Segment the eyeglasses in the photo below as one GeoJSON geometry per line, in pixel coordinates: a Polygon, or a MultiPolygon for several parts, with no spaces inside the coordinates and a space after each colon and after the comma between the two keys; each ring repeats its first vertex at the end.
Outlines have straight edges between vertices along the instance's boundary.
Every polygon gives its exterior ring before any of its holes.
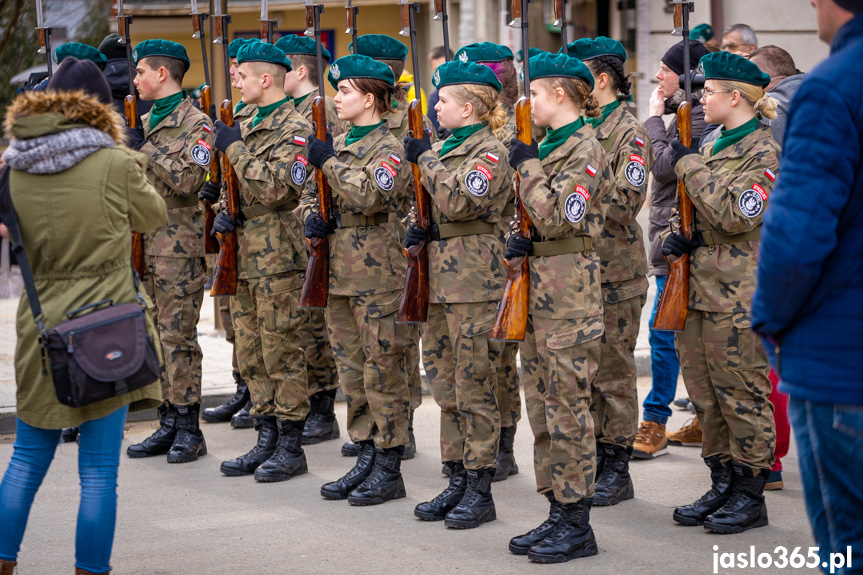
{"type": "Polygon", "coordinates": [[[728,93],[731,91],[729,90],[723,90],[713,91],[703,90],[702,92],[705,99],[715,94],[724,93],[728,93]]]}
{"type": "Polygon", "coordinates": [[[722,44],[721,49],[724,51],[732,51],[739,47],[743,46],[745,44],[732,43],[722,44]]]}

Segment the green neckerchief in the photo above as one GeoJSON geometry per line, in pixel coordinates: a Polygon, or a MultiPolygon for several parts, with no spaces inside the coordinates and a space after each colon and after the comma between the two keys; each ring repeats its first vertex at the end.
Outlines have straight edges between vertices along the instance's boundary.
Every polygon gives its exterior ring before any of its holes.
{"type": "Polygon", "coordinates": [[[546,137],[539,145],[538,151],[540,160],[543,160],[567,140],[576,132],[585,125],[584,118],[580,116],[576,121],[556,129],[547,128],[546,137]]]}
{"type": "Polygon", "coordinates": [[[716,140],[712,151],[712,155],[716,155],[723,150],[739,142],[748,135],[756,130],[759,124],[759,119],[756,117],[732,130],[723,129],[716,140]]]}
{"type": "Polygon", "coordinates": [[[599,116],[594,118],[587,118],[586,123],[596,127],[604,123],[605,120],[623,103],[619,100],[615,100],[615,101],[601,108],[599,116]]]}
{"type": "Polygon", "coordinates": [[[291,98],[291,100],[295,106],[296,107],[297,107],[310,96],[316,92],[314,91],[298,98],[291,98]]]}
{"type": "Polygon", "coordinates": [[[184,99],[186,95],[186,90],[181,91],[164,98],[155,100],[151,110],[149,121],[150,126],[150,130],[154,129],[157,125],[174,111],[184,99]]]}
{"type": "Polygon", "coordinates": [[[393,109],[397,109],[399,104],[399,100],[395,98],[392,98],[391,101],[391,106],[393,109]]]}
{"type": "Polygon", "coordinates": [[[260,122],[271,114],[275,110],[284,104],[288,102],[288,97],[286,97],[274,103],[263,107],[259,106],[256,114],[253,120],[253,128],[255,128],[260,122]]]}
{"type": "Polygon", "coordinates": [[[236,104],[234,111],[234,116],[238,113],[248,105],[241,100],[236,104]]]}
{"type": "Polygon", "coordinates": [[[486,123],[478,123],[470,125],[452,129],[452,135],[444,141],[443,145],[440,152],[440,156],[442,157],[460,145],[472,135],[487,125],[486,123]]]}
{"type": "Polygon", "coordinates": [[[384,120],[375,124],[363,126],[359,126],[352,124],[346,139],[346,145],[349,146],[357,142],[384,124],[384,120]]]}

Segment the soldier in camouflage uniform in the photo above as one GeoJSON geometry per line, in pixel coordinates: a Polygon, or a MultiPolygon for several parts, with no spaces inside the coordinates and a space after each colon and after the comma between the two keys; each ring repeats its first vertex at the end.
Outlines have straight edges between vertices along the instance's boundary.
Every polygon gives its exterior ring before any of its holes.
{"type": "Polygon", "coordinates": [[[498,230],[503,209],[511,196],[511,171],[504,158],[508,150],[492,133],[505,123],[505,112],[498,102],[501,85],[493,71],[482,65],[457,60],[443,64],[434,71],[433,84],[439,89],[438,116],[441,127],[453,130],[453,136],[432,146],[429,138],[405,138],[405,158],[419,166],[431,197],[430,230],[419,228],[414,224],[407,230],[406,248],[418,245],[429,254],[429,310],[423,329],[423,362],[436,401],[441,408],[440,425],[441,459],[450,472],[449,486],[437,497],[416,507],[414,514],[422,520],[443,520],[448,527],[473,528],[497,518],[490,485],[495,474],[501,421],[496,396],[496,374],[500,366],[500,344],[489,341],[505,279],[498,230]]]}
{"type": "Polygon", "coordinates": [[[595,439],[590,409],[591,386],[598,367],[603,329],[600,258],[592,246],[599,240],[614,189],[614,179],[603,148],[582,116],[597,117],[599,108],[591,94],[593,77],[583,62],[563,54],[544,53],[530,58],[532,115],[538,125],[550,127],[539,148],[513,139],[510,149],[510,162],[521,179],[520,198],[535,227],[535,241],[512,234],[505,255],[516,266],[520,258],[530,256],[530,295],[526,337],[520,348],[528,415],[534,435],[534,461],[538,492],[546,495],[551,505],[549,518],[537,528],[510,541],[509,550],[539,562],[561,562],[598,553],[589,518],[595,475],[595,439]]]}
{"type": "Polygon", "coordinates": [[[646,253],[642,231],[635,219],[646,199],[648,173],[653,164],[653,151],[645,129],[623,104],[629,97],[630,84],[624,70],[626,51],[620,42],[604,37],[581,39],[568,45],[568,54],[584,61],[594,76],[594,95],[602,109],[599,117],[588,119],[605,151],[616,182],[601,238],[595,247],[601,261],[601,269],[605,333],[601,343],[599,368],[593,384],[591,408],[597,440],[597,471],[594,505],[614,505],[635,496],[629,469],[629,461],[638,426],[637,375],[634,352],[648,287],[646,253]]]}
{"type": "Polygon", "coordinates": [[[409,327],[395,322],[407,267],[399,241],[397,225],[389,216],[404,203],[408,192],[408,175],[401,144],[389,131],[381,117],[395,93],[394,78],[390,68],[363,55],[350,55],[336,61],[329,70],[329,81],[338,91],[335,99],[340,119],[351,122],[351,130],[334,141],[329,135],[325,141],[309,137],[309,162],[325,173],[331,187],[335,222],[323,221],[313,207],[316,199],[311,189],[306,191],[300,208],[306,220],[306,237],[329,237],[330,272],[327,324],[339,374],[339,380],[347,400],[349,436],[361,448],[355,466],[343,477],[320,488],[323,498],[346,499],[352,505],[375,505],[407,495],[399,466],[409,437],[410,400],[405,367],[405,350],[409,336],[409,327]]]}
{"type": "Polygon", "coordinates": [[[148,40],[137,45],[132,54],[137,73],[134,82],[142,98],[156,101],[151,111],[143,116],[134,146],[149,157],[147,177],[167,203],[168,221],[162,228],[144,235],[145,271],[141,281],[152,302],[165,360],[161,376],[165,404],[159,408],[160,426],[148,439],[127,448],[129,457],[148,457],[167,453],[168,463],[191,462],[207,452],[206,443],[199,427],[202,352],[197,340],[197,327],[207,279],[203,237],[203,209],[197,197],[208,172],[213,139],[211,122],[208,116],[196,108],[180,88],[182,80],[190,65],[185,49],[179,44],[163,40],[148,40]]]}
{"type": "Polygon", "coordinates": [[[306,367],[297,332],[303,317],[297,306],[307,257],[302,236],[302,223],[293,211],[305,186],[308,173],[305,152],[305,136],[312,127],[296,112],[283,91],[285,73],[291,69],[290,61],[281,50],[269,43],[251,43],[241,47],[238,53],[238,87],[246,103],[258,105],[256,114],[231,127],[216,122],[216,147],[226,154],[237,175],[239,183],[240,215],[236,222],[224,209],[216,218],[213,232],[226,233],[236,231],[238,243],[238,273],[237,292],[231,303],[241,372],[249,386],[258,435],[257,443],[248,453],[221,465],[223,474],[234,476],[254,473],[254,480],[264,482],[283,481],[307,471],[307,461],[300,441],[309,409],[306,367]]]}
{"type": "Polygon", "coordinates": [[[756,112],[769,119],[775,116],[775,101],[767,97],[763,89],[771,80],[753,62],[728,52],[706,54],[701,61],[706,79],[703,99],[706,122],[725,125],[719,139],[706,145],[701,154],[674,141],[671,159],[676,173],[683,180],[696,212],[692,240],[673,232],[664,239],[662,254],[676,258],[689,252],[690,268],[688,312],[684,331],[676,333],[676,345],[687,390],[703,430],[702,455],[711,471],[712,489],[693,504],[675,509],[674,520],[685,525],[701,525],[714,532],[735,533],[769,524],[763,492],[774,458],[775,435],[768,360],[760,341],[750,329],[761,225],[779,165],[779,145],[772,139],[770,128],[760,125],[756,112]]]}

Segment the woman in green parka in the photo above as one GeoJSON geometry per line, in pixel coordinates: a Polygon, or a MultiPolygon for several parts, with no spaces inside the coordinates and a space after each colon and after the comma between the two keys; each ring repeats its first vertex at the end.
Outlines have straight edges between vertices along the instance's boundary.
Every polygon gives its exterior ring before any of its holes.
{"type": "MultiPolygon", "coordinates": [[[[131,229],[145,233],[166,223],[166,205],[146,179],[142,166],[147,158],[120,145],[125,141],[122,120],[111,107],[111,91],[95,64],[68,57],[58,69],[47,91],[21,94],[6,111],[5,132],[11,143],[2,158],[10,166],[9,187],[48,330],[64,320],[66,312],[109,298],[117,304],[137,302],[131,262],[131,229]]],[[[17,430],[13,455],[0,488],[0,574],[12,573],[34,496],[48,470],[63,427],[80,426],[79,470],[82,489],[76,537],[76,573],[108,573],[116,514],[116,484],[121,442],[127,412],[156,407],[162,401],[158,381],[130,393],[78,408],[66,407],[58,402],[49,369],[44,374],[37,331],[26,295],[21,299],[17,316],[18,339],[15,357],[17,392],[17,430]]],[[[147,329],[155,342],[156,334],[151,322],[147,329]]]]}

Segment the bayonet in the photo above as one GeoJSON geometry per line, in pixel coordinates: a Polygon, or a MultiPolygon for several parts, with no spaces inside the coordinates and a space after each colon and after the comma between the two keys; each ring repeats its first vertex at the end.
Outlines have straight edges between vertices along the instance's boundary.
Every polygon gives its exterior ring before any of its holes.
{"type": "Polygon", "coordinates": [[[268,12],[268,0],[261,0],[261,16],[260,21],[261,25],[260,32],[260,37],[262,42],[273,43],[273,34],[276,23],[276,20],[269,19],[268,12]]]}
{"type": "Polygon", "coordinates": [[[442,22],[443,39],[445,55],[445,60],[449,62],[450,46],[448,28],[448,17],[446,0],[435,0],[435,14],[433,20],[442,22]]]}
{"type": "Polygon", "coordinates": [[[53,32],[53,28],[46,26],[44,21],[42,5],[42,0],[36,0],[37,24],[38,38],[39,46],[37,53],[46,55],[47,70],[49,82],[53,75],[52,64],[51,41],[51,36],[53,32]]]}
{"type": "Polygon", "coordinates": [[[351,0],[347,0],[346,9],[346,15],[347,27],[345,33],[352,36],[352,44],[354,51],[356,51],[357,41],[357,15],[359,11],[359,7],[353,5],[351,0]]]}

